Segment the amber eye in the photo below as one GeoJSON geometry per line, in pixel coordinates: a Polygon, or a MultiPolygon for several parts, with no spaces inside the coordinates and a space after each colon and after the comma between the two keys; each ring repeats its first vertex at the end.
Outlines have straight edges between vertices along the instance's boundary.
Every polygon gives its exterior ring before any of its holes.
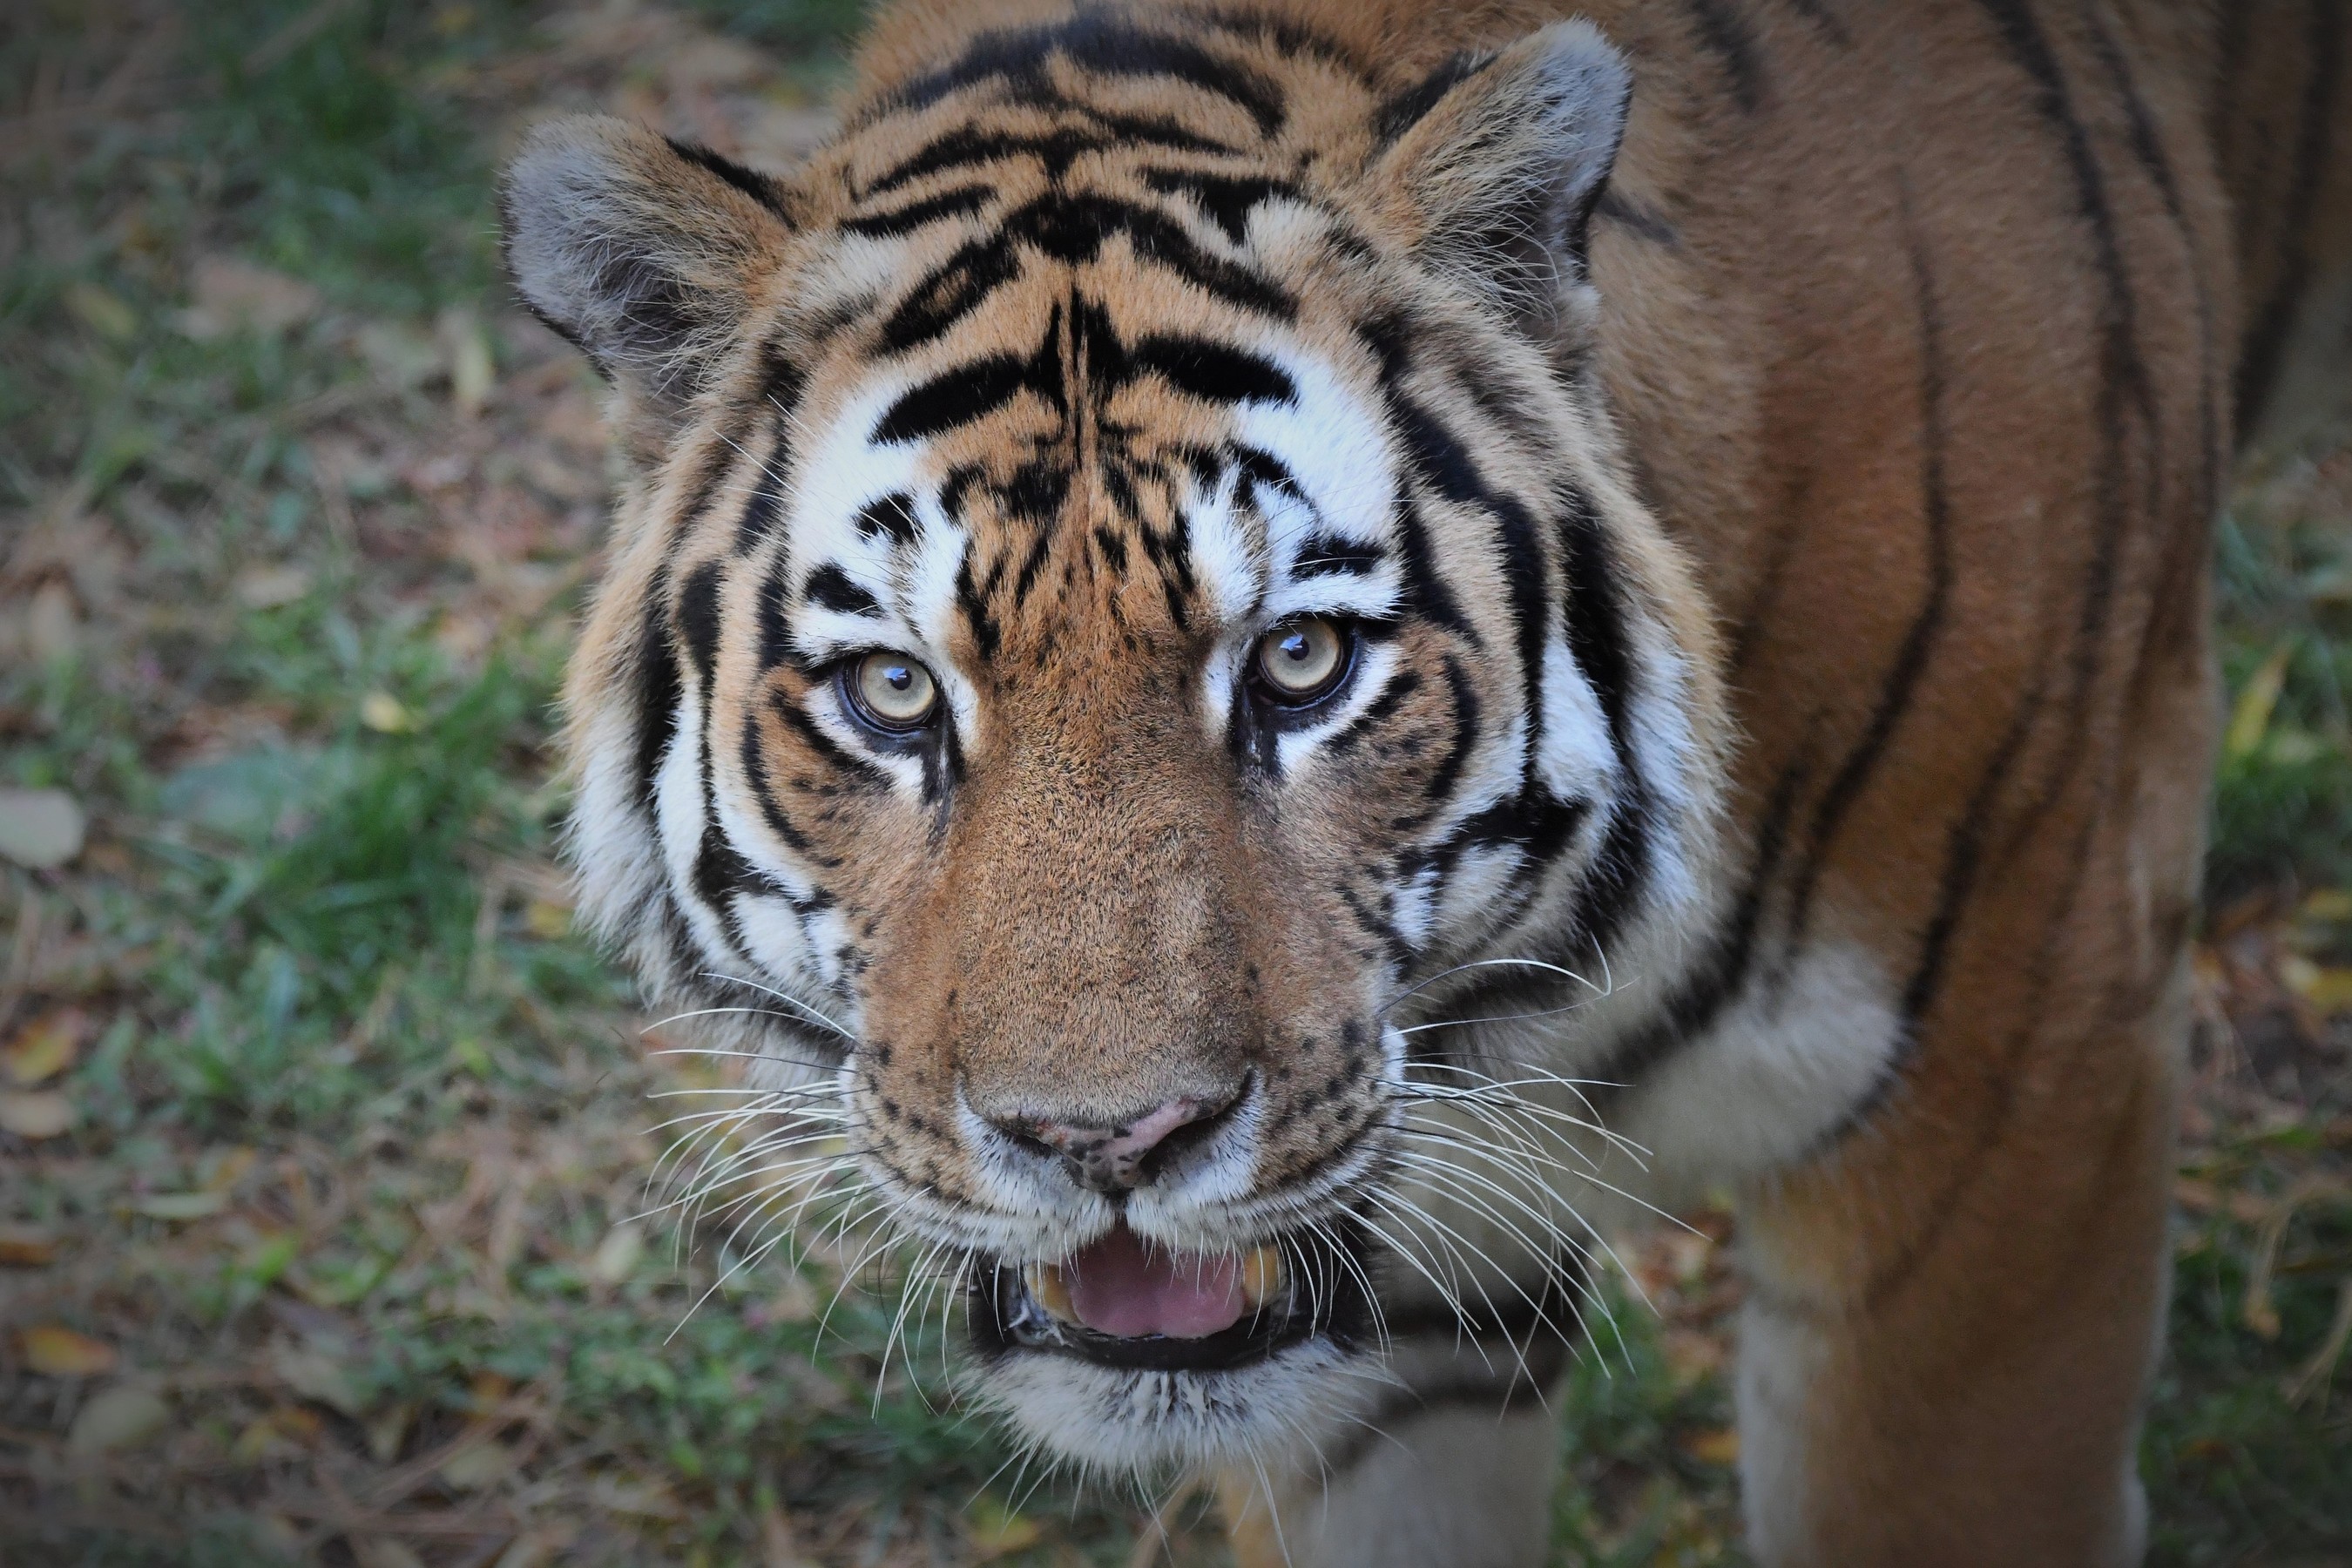
{"type": "Polygon", "coordinates": [[[1256,671],[1265,689],[1276,701],[1302,707],[1319,700],[1335,688],[1346,672],[1349,662],[1350,642],[1341,628],[1325,618],[1307,618],[1278,627],[1260,638],[1255,654],[1256,671]]]}
{"type": "Polygon", "coordinates": [[[843,686],[858,715],[874,727],[890,733],[902,733],[919,729],[931,719],[938,706],[938,690],[930,673],[918,661],[897,652],[874,652],[856,659],[845,669],[843,686]]]}

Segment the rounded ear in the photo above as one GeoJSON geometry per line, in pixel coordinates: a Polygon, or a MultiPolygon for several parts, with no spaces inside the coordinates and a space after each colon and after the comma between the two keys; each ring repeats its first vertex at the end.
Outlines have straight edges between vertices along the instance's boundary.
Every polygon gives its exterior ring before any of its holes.
{"type": "Polygon", "coordinates": [[[1524,327],[1539,333],[1558,322],[1567,292],[1585,285],[1589,225],[1622,142],[1632,88],[1632,73],[1623,57],[1588,22],[1570,21],[1550,25],[1496,53],[1456,55],[1413,89],[1388,100],[1377,127],[1387,147],[1376,159],[1372,177],[1415,236],[1415,249],[1434,267],[1465,281],[1524,327]]]}
{"type": "Polygon", "coordinates": [[[792,230],[784,191],[766,175],[614,118],[575,115],[541,123],[530,132],[501,177],[499,195],[505,259],[521,299],[541,320],[580,347],[643,416],[671,425],[738,331],[759,281],[777,266],[792,230]]]}

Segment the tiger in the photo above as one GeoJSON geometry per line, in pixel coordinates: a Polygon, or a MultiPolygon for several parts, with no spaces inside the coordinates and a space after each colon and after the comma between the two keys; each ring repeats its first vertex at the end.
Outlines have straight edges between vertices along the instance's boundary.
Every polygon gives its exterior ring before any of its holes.
{"type": "Polygon", "coordinates": [[[836,132],[795,169],[761,171],[613,118],[559,118],[522,137],[501,182],[504,256],[521,300],[603,374],[626,479],[564,689],[571,855],[585,913],[662,1004],[699,1014],[711,1047],[750,1058],[764,1115],[832,1137],[875,1214],[960,1281],[971,1394],[1035,1450],[1084,1471],[1211,1486],[1243,1564],[1517,1566],[1543,1562],[1560,1439],[1548,1399],[1608,1303],[1612,1236],[1726,1196],[1743,1288],[1733,1386],[1746,1547],[1762,1564],[2130,1563],[2148,1535],[2134,1447],[2162,1336],[2168,1196],[2217,698],[2207,554],[2231,458],[2349,278],[2346,8],[2336,0],[2222,6],[2189,0],[896,0],[858,46],[836,132]]]}

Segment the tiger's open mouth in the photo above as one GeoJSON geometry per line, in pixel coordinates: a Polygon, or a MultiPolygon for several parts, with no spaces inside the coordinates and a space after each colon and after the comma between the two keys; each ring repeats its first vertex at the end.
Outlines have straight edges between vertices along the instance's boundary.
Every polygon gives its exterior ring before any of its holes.
{"type": "Polygon", "coordinates": [[[1189,1255],[1155,1248],[1121,1224],[1094,1243],[1055,1264],[982,1264],[975,1280],[971,1331],[976,1349],[989,1356],[1025,1352],[1062,1354],[1111,1368],[1142,1371],[1226,1372],[1267,1359],[1290,1347],[1318,1337],[1352,1345],[1370,1316],[1360,1250],[1318,1238],[1284,1237],[1241,1252],[1189,1255]]]}

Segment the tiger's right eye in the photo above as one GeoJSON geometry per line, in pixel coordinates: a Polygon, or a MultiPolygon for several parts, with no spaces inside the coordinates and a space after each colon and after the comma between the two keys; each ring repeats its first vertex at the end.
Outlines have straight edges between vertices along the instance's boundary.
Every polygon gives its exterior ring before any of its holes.
{"type": "Polygon", "coordinates": [[[899,652],[882,651],[866,654],[845,668],[842,684],[853,710],[870,726],[889,734],[905,734],[922,728],[933,718],[939,704],[938,688],[930,673],[922,664],[899,652]]]}

